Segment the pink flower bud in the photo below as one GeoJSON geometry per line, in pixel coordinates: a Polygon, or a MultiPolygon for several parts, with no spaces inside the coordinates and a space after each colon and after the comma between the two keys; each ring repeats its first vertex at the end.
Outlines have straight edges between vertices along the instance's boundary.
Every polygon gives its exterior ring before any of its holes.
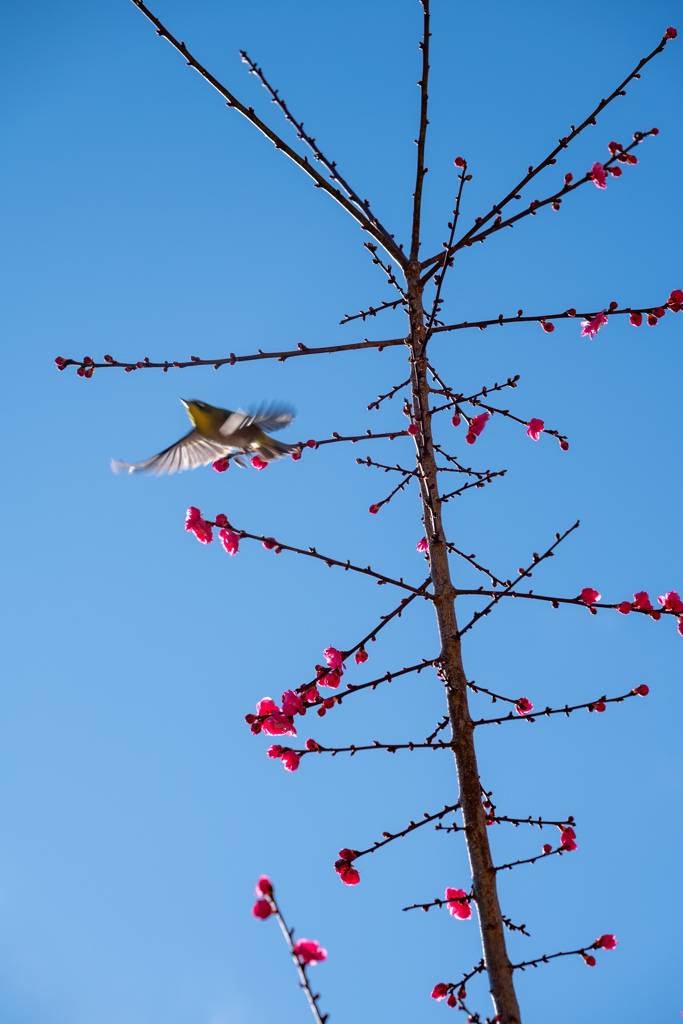
{"type": "Polygon", "coordinates": [[[318,751],[321,749],[319,744],[312,738],[307,738],[305,745],[306,749],[310,751],[318,751]]]}
{"type": "Polygon", "coordinates": [[[271,550],[277,546],[277,542],[274,538],[270,537],[262,541],[262,546],[267,550],[271,550]]]}
{"type": "Polygon", "coordinates": [[[522,715],[528,714],[532,711],[534,706],[527,698],[524,697],[519,699],[515,702],[517,714],[522,715]]]}
{"type": "Polygon", "coordinates": [[[222,527],[226,527],[229,525],[227,517],[222,513],[215,516],[215,520],[216,526],[222,527]]]}
{"type": "Polygon", "coordinates": [[[622,614],[629,614],[632,609],[630,602],[624,601],[617,606],[617,610],[622,614]]]}
{"type": "Polygon", "coordinates": [[[451,992],[447,1000],[447,1006],[451,1008],[455,1008],[457,1004],[457,999],[453,992],[451,992]]]}
{"type": "Polygon", "coordinates": [[[585,588],[581,591],[580,598],[585,604],[589,605],[593,604],[601,599],[601,595],[595,590],[591,588],[585,588]]]}
{"type": "Polygon", "coordinates": [[[263,875],[259,877],[256,887],[256,896],[268,896],[273,894],[273,886],[268,876],[263,875]]]}
{"type": "Polygon", "coordinates": [[[612,950],[617,946],[618,942],[615,935],[608,934],[600,936],[596,941],[597,948],[603,948],[607,950],[612,950]]]}
{"type": "Polygon", "coordinates": [[[316,441],[312,439],[310,439],[306,442],[306,446],[309,448],[315,448],[316,446],[316,441]]]}
{"type": "Polygon", "coordinates": [[[213,462],[212,467],[216,472],[222,473],[229,469],[230,465],[230,459],[227,457],[225,457],[220,459],[213,462]]]}
{"type": "Polygon", "coordinates": [[[355,653],[355,661],[357,665],[364,664],[369,658],[369,656],[363,647],[355,653]]]}
{"type": "Polygon", "coordinates": [[[678,35],[676,28],[672,27],[668,27],[665,34],[665,39],[675,39],[678,35]]]}
{"type": "Polygon", "coordinates": [[[599,713],[606,711],[606,706],[604,702],[600,701],[593,704],[592,710],[599,713]]]}
{"type": "Polygon", "coordinates": [[[301,452],[300,450],[296,450],[291,453],[291,458],[296,461],[300,460],[301,458],[301,452]]]}
{"type": "Polygon", "coordinates": [[[543,329],[547,333],[553,333],[555,328],[553,323],[551,323],[541,320],[540,323],[543,329]]]}
{"type": "Polygon", "coordinates": [[[552,848],[551,844],[545,843],[547,844],[543,844],[543,850],[544,854],[550,854],[552,850],[552,848]]]}
{"type": "Polygon", "coordinates": [[[461,157],[457,157],[454,161],[455,166],[458,167],[464,167],[465,165],[465,160],[461,157]]]}
{"type": "Polygon", "coordinates": [[[269,758],[278,759],[280,758],[284,749],[281,745],[277,744],[270,746],[267,750],[267,755],[269,758]]]}
{"type": "Polygon", "coordinates": [[[647,317],[647,322],[649,326],[654,326],[658,324],[658,319],[653,313],[649,313],[647,317]]]}
{"type": "Polygon", "coordinates": [[[370,514],[376,515],[378,513],[380,506],[376,504],[372,504],[369,508],[368,510],[370,514]]]}
{"type": "Polygon", "coordinates": [[[424,537],[416,544],[416,550],[419,552],[424,552],[428,551],[428,542],[426,537],[424,537]]]}
{"type": "Polygon", "coordinates": [[[596,966],[596,962],[595,958],[591,955],[586,954],[582,953],[582,957],[587,965],[592,967],[596,966]]]}
{"type": "Polygon", "coordinates": [[[642,324],[643,316],[642,318],[642,313],[638,312],[633,312],[630,316],[630,322],[633,326],[640,327],[642,324]]]}
{"type": "Polygon", "coordinates": [[[454,427],[458,427],[460,424],[461,420],[460,415],[456,412],[452,418],[451,423],[454,427]]]}
{"type": "Polygon", "coordinates": [[[262,459],[258,455],[254,455],[250,460],[252,466],[259,471],[260,471],[268,467],[268,463],[262,459]]]}
{"type": "Polygon", "coordinates": [[[252,908],[252,913],[256,918],[264,920],[268,918],[274,912],[269,901],[266,899],[258,899],[252,908]]]}
{"type": "Polygon", "coordinates": [[[439,983],[435,985],[430,997],[439,1001],[443,1000],[447,995],[449,990],[448,985],[444,983],[439,983]]]}
{"type": "Polygon", "coordinates": [[[407,429],[408,434],[412,436],[416,436],[419,432],[419,427],[415,422],[410,423],[407,429]]]}
{"type": "Polygon", "coordinates": [[[645,696],[649,694],[649,687],[645,684],[641,684],[635,688],[632,692],[636,693],[640,695],[645,696]]]}
{"type": "Polygon", "coordinates": [[[565,185],[569,185],[573,179],[573,177],[572,173],[566,173],[564,177],[565,185]]]}

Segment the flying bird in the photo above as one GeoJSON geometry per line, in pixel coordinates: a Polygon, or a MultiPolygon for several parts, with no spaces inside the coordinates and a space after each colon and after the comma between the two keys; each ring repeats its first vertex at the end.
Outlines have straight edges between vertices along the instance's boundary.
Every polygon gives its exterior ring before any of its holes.
{"type": "Polygon", "coordinates": [[[291,423],[295,416],[294,408],[283,403],[274,403],[251,412],[241,410],[233,411],[213,406],[201,401],[181,399],[194,428],[178,441],[152,458],[136,464],[112,460],[111,467],[115,473],[130,473],[139,472],[160,476],[206,465],[231,455],[238,465],[244,465],[241,454],[253,454],[268,462],[278,459],[294,451],[298,446],[284,443],[270,437],[267,432],[280,430],[291,423]]]}

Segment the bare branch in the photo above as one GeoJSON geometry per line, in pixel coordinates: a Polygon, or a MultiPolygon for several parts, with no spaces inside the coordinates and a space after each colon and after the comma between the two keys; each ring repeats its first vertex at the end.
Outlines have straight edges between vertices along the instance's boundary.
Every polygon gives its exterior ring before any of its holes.
{"type": "MultiPolygon", "coordinates": [[[[555,163],[557,155],[570,144],[587,126],[595,124],[597,116],[618,96],[625,95],[626,86],[634,79],[640,77],[640,70],[663,49],[668,40],[666,34],[656,48],[647,56],[640,61],[636,67],[610,95],[607,99],[602,99],[593,111],[578,127],[571,126],[571,131],[569,135],[560,139],[557,147],[540,163],[535,167],[530,167],[528,172],[500,203],[495,204],[489,212],[475,224],[465,236],[456,244],[458,248],[467,243],[484,224],[494,217],[500,214],[502,209],[544,168],[555,163]]],[[[435,262],[442,263],[446,257],[446,253],[439,253],[429,259],[422,264],[423,269],[435,262]]]]}
{"type": "Polygon", "coordinates": [[[421,204],[424,177],[428,170],[424,165],[426,134],[428,122],[428,91],[430,20],[429,0],[421,0],[423,11],[423,37],[420,47],[422,51],[422,76],[419,84],[421,92],[420,119],[419,137],[416,141],[418,149],[417,156],[416,182],[414,196],[410,259],[414,262],[418,258],[420,243],[421,204]]]}
{"type": "Polygon", "coordinates": [[[307,158],[301,156],[289,146],[256,115],[253,109],[244,105],[207,70],[203,67],[189,51],[184,43],[175,38],[141,0],[131,0],[135,5],[155,26],[159,36],[166,39],[204,79],[226,99],[228,106],[234,108],[248,120],[280,150],[313,179],[317,187],[321,188],[336,200],[396,261],[401,266],[407,265],[407,259],[397,244],[370,220],[340,191],[329,183],[309,162],[307,158]]]}

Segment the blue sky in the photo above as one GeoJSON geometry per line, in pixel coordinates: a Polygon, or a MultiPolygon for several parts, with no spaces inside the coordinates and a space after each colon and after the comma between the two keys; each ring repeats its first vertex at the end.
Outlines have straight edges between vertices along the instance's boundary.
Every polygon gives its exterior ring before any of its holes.
{"type": "MultiPolygon", "coordinates": [[[[5,454],[4,682],[0,688],[0,1019],[17,1024],[252,1024],[306,1019],[307,1012],[274,922],[255,922],[249,913],[256,876],[269,873],[296,934],[321,941],[330,958],[312,974],[332,1019],[436,1019],[450,1011],[427,998],[435,981],[456,979],[480,958],[476,928],[439,912],[402,914],[400,907],[468,884],[462,840],[424,829],[361,863],[362,883],[343,887],[331,868],[340,846],[361,847],[456,798],[455,773],[447,752],[307,759],[293,776],[265,757],[266,741],[251,737],[242,719],[258,700],[302,683],[326,646],[349,647],[397,603],[394,595],[359,577],[245,543],[237,558],[199,545],[182,529],[186,507],[226,513],[236,525],[421,582],[427,572],[414,547],[422,532],[416,490],[371,517],[366,509],[390,490],[389,477],[355,464],[357,455],[404,463],[413,456],[406,442],[327,446],[259,473],[201,471],[160,479],[114,477],[108,460],[147,458],[186,431],[180,396],[234,408],[280,397],[299,409],[286,441],[404,426],[398,399],[369,414],[367,404],[407,375],[402,349],[167,373],[98,371],[90,382],[54,369],[54,356],[172,359],[401,336],[400,314],[340,327],[341,316],[392,296],[352,221],[190,71],[127,0],[51,3],[6,5],[3,236],[5,412],[12,439],[5,454]]],[[[541,705],[574,704],[648,683],[651,696],[590,714],[479,730],[482,779],[504,814],[577,818],[578,851],[501,877],[503,910],[532,933],[510,940],[513,959],[580,946],[612,931],[620,941],[591,971],[576,957],[518,977],[524,1022],[620,1019],[679,1019],[681,640],[671,622],[509,602],[470,632],[464,654],[470,679],[541,705]]],[[[494,419],[472,450],[443,422],[443,442],[477,468],[509,468],[504,479],[449,504],[445,524],[451,540],[506,577],[580,517],[582,525],[534,577],[537,590],[571,596],[592,585],[609,601],[683,588],[679,537],[681,317],[668,314],[657,327],[636,329],[614,317],[591,343],[567,320],[548,336],[536,324],[441,336],[431,356],[456,390],[470,391],[519,372],[521,381],[504,403],[523,419],[538,416],[570,437],[567,454],[549,437],[534,445],[519,427],[494,419]]],[[[673,2],[511,6],[495,0],[487,5],[435,4],[424,255],[439,249],[453,202],[455,155],[467,156],[473,179],[464,198],[463,224],[489,208],[652,49],[680,12],[673,2]]],[[[602,192],[590,186],[459,257],[445,287],[447,320],[664,301],[681,286],[681,40],[677,40],[529,191],[529,201],[607,156],[607,143],[656,125],[661,133],[638,149],[639,163],[602,192]]],[[[252,4],[161,0],[153,9],[210,69],[289,140],[288,127],[239,60],[240,47],[257,60],[324,149],[400,240],[408,237],[418,111],[420,7],[416,2],[252,4]]],[[[327,743],[422,740],[443,713],[443,693],[433,674],[423,673],[355,698],[323,720],[306,718],[300,733],[327,743]]],[[[414,606],[398,627],[388,627],[348,678],[361,681],[437,653],[429,605],[414,606]]],[[[492,840],[497,861],[532,855],[557,834],[498,826],[492,840]]],[[[486,1013],[484,983],[470,986],[472,1006],[486,1013]]]]}

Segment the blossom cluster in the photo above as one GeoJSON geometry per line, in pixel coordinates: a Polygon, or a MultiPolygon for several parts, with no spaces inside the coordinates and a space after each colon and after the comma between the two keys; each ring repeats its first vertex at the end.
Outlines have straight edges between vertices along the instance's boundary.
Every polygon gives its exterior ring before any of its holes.
{"type": "Polygon", "coordinates": [[[358,870],[354,867],[352,863],[359,855],[359,851],[344,848],[339,851],[339,857],[334,866],[342,881],[347,885],[355,885],[359,883],[360,877],[358,870]]]}
{"type": "MultiPolygon", "coordinates": [[[[622,614],[626,615],[635,610],[648,613],[652,619],[657,620],[661,619],[662,611],[654,608],[646,590],[633,593],[633,602],[623,601],[616,605],[616,609],[622,614]]],[[[678,592],[671,591],[657,597],[663,611],[675,614],[678,618],[678,632],[683,636],[683,602],[678,592]]],[[[584,588],[578,598],[594,612],[594,605],[601,600],[601,594],[592,588],[584,588]]]]}

